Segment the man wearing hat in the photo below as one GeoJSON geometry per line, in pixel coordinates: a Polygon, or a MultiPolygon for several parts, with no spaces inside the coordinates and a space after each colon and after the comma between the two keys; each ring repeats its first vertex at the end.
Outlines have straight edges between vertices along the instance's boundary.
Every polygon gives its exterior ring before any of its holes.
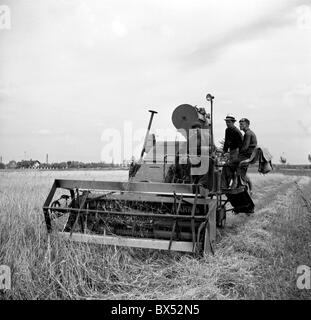
{"type": "Polygon", "coordinates": [[[239,149],[241,148],[242,144],[243,137],[239,129],[235,125],[236,119],[231,115],[227,115],[225,119],[227,127],[225,131],[225,138],[223,150],[225,154],[229,159],[228,163],[223,167],[221,178],[221,188],[229,188],[231,179],[233,179],[239,163],[239,149]]]}
{"type": "Polygon", "coordinates": [[[238,167],[237,173],[240,178],[240,182],[244,185],[246,185],[247,178],[246,175],[248,167],[248,162],[244,160],[248,160],[251,156],[253,152],[257,145],[257,139],[255,133],[249,128],[250,122],[247,118],[242,118],[239,122],[240,129],[245,133],[243,138],[243,142],[239,153],[239,161],[240,165],[238,167]]]}

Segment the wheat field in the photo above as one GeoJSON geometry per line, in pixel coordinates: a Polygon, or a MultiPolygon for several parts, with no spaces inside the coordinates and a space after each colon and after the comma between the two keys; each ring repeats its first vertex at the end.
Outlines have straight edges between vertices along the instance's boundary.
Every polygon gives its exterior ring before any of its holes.
{"type": "Polygon", "coordinates": [[[226,229],[218,230],[215,256],[198,258],[185,254],[142,249],[121,248],[71,243],[52,237],[52,259],[50,263],[47,258],[47,237],[42,210],[42,206],[55,178],[126,181],[128,171],[0,171],[0,265],[4,264],[10,266],[12,273],[12,289],[0,293],[0,299],[190,299],[310,299],[310,293],[305,290],[299,290],[296,285],[297,275],[296,270],[299,265],[311,265],[311,213],[306,209],[294,183],[296,180],[307,197],[311,198],[311,177],[276,174],[262,176],[254,173],[250,174],[254,187],[255,214],[249,217],[244,214],[234,215],[228,213],[226,229]]]}

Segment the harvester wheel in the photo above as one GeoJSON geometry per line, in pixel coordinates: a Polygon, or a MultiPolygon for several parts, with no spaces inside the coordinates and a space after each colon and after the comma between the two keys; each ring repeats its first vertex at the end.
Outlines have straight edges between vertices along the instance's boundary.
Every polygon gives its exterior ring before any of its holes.
{"type": "Polygon", "coordinates": [[[225,206],[222,205],[221,207],[217,209],[216,214],[216,224],[218,228],[224,228],[226,223],[226,213],[225,206]]]}
{"type": "MultiPolygon", "coordinates": [[[[60,214],[56,211],[50,210],[51,218],[53,220],[54,220],[60,216],[62,215],[60,214]]],[[[59,201],[57,200],[53,202],[52,201],[51,207],[56,208],[61,207],[61,205],[59,201]]]]}

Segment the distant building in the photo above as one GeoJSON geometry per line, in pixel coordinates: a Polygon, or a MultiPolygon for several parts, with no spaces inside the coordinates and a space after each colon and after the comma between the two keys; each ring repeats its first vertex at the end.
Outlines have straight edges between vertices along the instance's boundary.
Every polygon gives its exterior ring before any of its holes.
{"type": "Polygon", "coordinates": [[[38,169],[40,165],[40,162],[37,160],[33,161],[32,160],[30,168],[33,169],[38,169]]]}
{"type": "Polygon", "coordinates": [[[38,160],[34,160],[30,159],[31,160],[23,160],[20,162],[18,162],[16,168],[21,169],[39,169],[40,166],[40,162],[38,160]]]}

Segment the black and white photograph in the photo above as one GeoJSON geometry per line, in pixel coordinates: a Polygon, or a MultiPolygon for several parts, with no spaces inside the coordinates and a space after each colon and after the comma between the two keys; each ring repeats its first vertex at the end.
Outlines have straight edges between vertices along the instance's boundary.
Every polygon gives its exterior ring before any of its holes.
{"type": "Polygon", "coordinates": [[[219,300],[311,300],[311,0],[0,0],[0,300],[106,300],[103,316],[115,318],[203,317],[208,302],[219,300]]]}

